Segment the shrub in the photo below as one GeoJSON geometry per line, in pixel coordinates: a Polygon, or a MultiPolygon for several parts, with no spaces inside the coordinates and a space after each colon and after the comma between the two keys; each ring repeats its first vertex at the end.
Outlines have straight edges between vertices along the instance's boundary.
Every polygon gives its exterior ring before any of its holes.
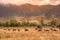
{"type": "Polygon", "coordinates": [[[56,28],[60,28],[60,24],[56,26],[58,27],[56,28]]]}
{"type": "Polygon", "coordinates": [[[37,28],[42,28],[42,26],[41,25],[37,25],[37,28]]]}
{"type": "Polygon", "coordinates": [[[9,27],[9,25],[10,25],[8,21],[6,23],[5,22],[3,26],[5,27],[9,27]]]}

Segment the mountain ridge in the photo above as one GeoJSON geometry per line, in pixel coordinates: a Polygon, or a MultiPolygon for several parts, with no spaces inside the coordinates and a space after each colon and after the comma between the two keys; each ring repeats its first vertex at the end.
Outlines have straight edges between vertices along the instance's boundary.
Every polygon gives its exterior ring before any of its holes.
{"type": "Polygon", "coordinates": [[[45,14],[46,17],[50,17],[51,15],[55,15],[60,18],[60,5],[55,5],[57,6],[53,5],[43,5],[41,6],[28,4],[23,4],[18,6],[16,5],[8,4],[10,5],[0,5],[0,19],[2,16],[2,18],[6,17],[10,18],[8,17],[16,16],[29,17],[34,16],[38,16],[44,14],[45,14]]]}

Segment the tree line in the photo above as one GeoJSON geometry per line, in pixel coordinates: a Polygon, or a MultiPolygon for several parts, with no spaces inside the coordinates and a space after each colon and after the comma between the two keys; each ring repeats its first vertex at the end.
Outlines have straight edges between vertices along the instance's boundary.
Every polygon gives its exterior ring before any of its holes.
{"type": "Polygon", "coordinates": [[[38,26],[36,27],[41,28],[45,26],[49,27],[53,27],[56,28],[54,27],[60,28],[60,24],[58,24],[57,26],[56,21],[51,21],[50,23],[46,24],[43,23],[43,19],[41,22],[41,24],[38,24],[26,22],[21,23],[16,21],[17,20],[12,20],[8,21],[4,22],[6,23],[1,23],[0,21],[0,27],[31,27],[31,26],[35,27],[38,26]]]}

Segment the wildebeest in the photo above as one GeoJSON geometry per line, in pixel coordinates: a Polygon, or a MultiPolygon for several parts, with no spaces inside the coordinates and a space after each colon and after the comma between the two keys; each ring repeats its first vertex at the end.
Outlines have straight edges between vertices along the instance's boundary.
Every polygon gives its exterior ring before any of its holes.
{"type": "Polygon", "coordinates": [[[17,30],[20,31],[20,29],[17,30]]]}
{"type": "Polygon", "coordinates": [[[25,30],[25,31],[29,31],[26,27],[25,30]]]}
{"type": "Polygon", "coordinates": [[[42,31],[42,28],[39,24],[35,29],[35,30],[42,31]]]}
{"type": "Polygon", "coordinates": [[[56,28],[52,31],[58,31],[58,29],[56,28]]]}
{"type": "Polygon", "coordinates": [[[47,29],[44,31],[48,32],[50,30],[47,29]]]}
{"type": "Polygon", "coordinates": [[[35,30],[38,30],[38,28],[35,28],[35,30]]]}
{"type": "Polygon", "coordinates": [[[53,31],[59,31],[55,28],[49,28],[53,31]]]}
{"type": "Polygon", "coordinates": [[[36,27],[35,30],[40,31],[42,31],[42,28],[40,28],[36,27]]]}
{"type": "Polygon", "coordinates": [[[13,31],[16,31],[16,29],[13,29],[13,31]]]}
{"type": "Polygon", "coordinates": [[[11,29],[8,29],[9,32],[11,29]]]}
{"type": "Polygon", "coordinates": [[[53,30],[53,28],[50,28],[50,30],[53,30]]]}
{"type": "Polygon", "coordinates": [[[51,29],[48,28],[44,29],[44,31],[49,32],[50,30],[51,29]]]}
{"type": "Polygon", "coordinates": [[[38,29],[38,31],[42,31],[42,29],[38,29]]]}

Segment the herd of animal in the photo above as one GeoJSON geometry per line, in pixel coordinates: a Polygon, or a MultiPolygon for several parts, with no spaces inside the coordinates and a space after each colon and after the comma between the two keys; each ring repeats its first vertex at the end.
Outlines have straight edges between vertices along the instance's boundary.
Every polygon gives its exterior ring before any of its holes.
{"type": "MultiPolygon", "coordinates": [[[[33,29],[39,31],[37,32],[42,31],[47,31],[45,32],[54,31],[60,31],[60,29],[58,28],[36,28],[38,27],[35,28],[33,29]]],[[[15,31],[21,32],[20,31],[22,30],[19,28],[12,28],[14,29],[9,28],[5,28],[2,30],[8,31],[12,31],[10,30],[15,31]]],[[[24,28],[24,31],[29,31],[29,28],[24,28]]]]}

